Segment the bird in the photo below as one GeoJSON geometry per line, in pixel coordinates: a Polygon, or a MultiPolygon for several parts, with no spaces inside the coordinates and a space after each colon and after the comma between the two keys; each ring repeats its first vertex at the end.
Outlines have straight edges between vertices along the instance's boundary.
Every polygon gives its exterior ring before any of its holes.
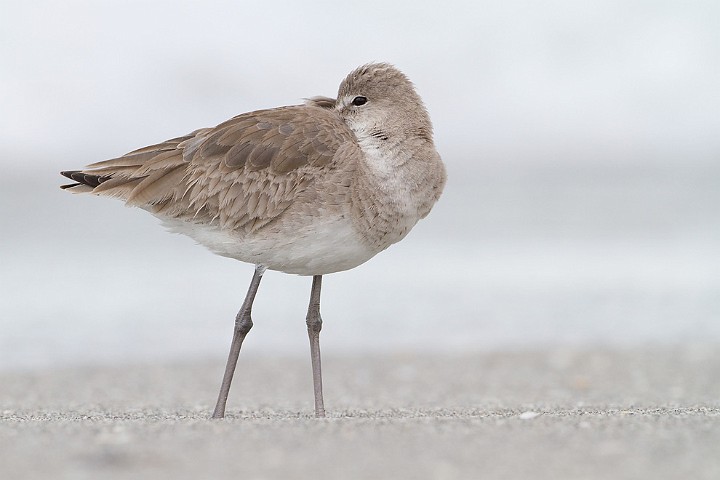
{"type": "Polygon", "coordinates": [[[306,319],[310,347],[316,417],[325,417],[319,337],[322,326],[320,295],[323,275],[353,269],[404,238],[420,219],[426,217],[440,197],[446,182],[446,168],[434,144],[432,124],[427,110],[410,79],[392,64],[376,62],[358,66],[341,81],[336,98],[318,96],[305,99],[303,103],[240,114],[214,127],[205,128],[75,170],[60,172],[74,182],[60,187],[71,192],[118,198],[159,218],[167,229],[190,237],[216,254],[256,265],[248,290],[235,321],[230,351],[212,418],[223,418],[242,343],[252,327],[252,306],[263,275],[268,270],[313,277],[306,319]]]}

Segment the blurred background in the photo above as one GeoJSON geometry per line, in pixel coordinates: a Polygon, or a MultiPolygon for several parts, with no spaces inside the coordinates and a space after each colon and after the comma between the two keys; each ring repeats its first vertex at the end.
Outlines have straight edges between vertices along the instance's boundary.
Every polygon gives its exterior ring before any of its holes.
{"type": "MultiPolygon", "coordinates": [[[[318,2],[160,1],[2,1],[0,17],[0,369],[22,369],[74,364],[161,361],[226,356],[234,321],[252,274],[252,266],[213,255],[186,238],[166,233],[152,216],[116,201],[61,192],[59,170],[72,169],[222,121],[241,112],[296,103],[312,95],[334,96],[340,81],[355,67],[373,60],[393,62],[414,81],[434,120],[437,146],[447,164],[449,179],[443,199],[406,239],[355,270],[327,276],[323,282],[324,353],[457,352],[600,345],[619,346],[720,342],[720,3],[713,1],[463,1],[447,3],[408,1],[318,2]]],[[[254,307],[255,326],[244,346],[244,355],[305,354],[308,348],[304,322],[311,280],[270,271],[265,277],[254,307]]]]}

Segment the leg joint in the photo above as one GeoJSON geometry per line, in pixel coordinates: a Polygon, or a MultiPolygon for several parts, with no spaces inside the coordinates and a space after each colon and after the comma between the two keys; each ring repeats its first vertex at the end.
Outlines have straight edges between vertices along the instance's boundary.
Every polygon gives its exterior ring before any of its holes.
{"type": "Polygon", "coordinates": [[[318,310],[309,312],[306,318],[306,324],[309,331],[317,333],[321,332],[322,326],[322,319],[318,310]]]}
{"type": "Polygon", "coordinates": [[[237,332],[244,335],[248,333],[252,327],[253,323],[250,313],[246,313],[240,312],[236,318],[235,323],[235,328],[237,332]]]}

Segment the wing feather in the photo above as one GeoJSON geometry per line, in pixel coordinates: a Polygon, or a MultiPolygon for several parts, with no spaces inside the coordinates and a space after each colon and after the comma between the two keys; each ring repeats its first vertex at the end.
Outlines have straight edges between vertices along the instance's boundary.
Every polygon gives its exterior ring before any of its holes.
{"type": "Polygon", "coordinates": [[[69,188],[75,191],[91,191],[96,194],[122,198],[130,205],[139,206],[159,215],[175,217],[190,221],[217,222],[224,228],[254,231],[270,223],[291,205],[299,193],[303,191],[319,176],[334,165],[335,154],[342,145],[356,142],[352,133],[329,105],[328,101],[321,106],[314,103],[253,112],[237,116],[213,128],[200,129],[190,134],[138,149],[120,157],[95,163],[75,175],[79,183],[69,188]],[[86,174],[88,179],[102,177],[103,182],[96,185],[83,183],[86,174]]]}

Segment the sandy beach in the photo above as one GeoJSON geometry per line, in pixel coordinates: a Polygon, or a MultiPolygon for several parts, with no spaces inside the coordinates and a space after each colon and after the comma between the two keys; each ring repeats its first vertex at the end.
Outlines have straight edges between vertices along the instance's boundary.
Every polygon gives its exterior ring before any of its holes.
{"type": "Polygon", "coordinates": [[[208,420],[224,359],[191,364],[78,367],[41,371],[5,372],[0,375],[0,477],[10,479],[52,478],[57,479],[188,479],[421,478],[444,479],[471,478],[654,478],[720,478],[720,382],[720,357],[713,345],[617,350],[573,350],[567,349],[450,355],[409,353],[371,357],[329,356],[324,360],[327,419],[313,419],[310,371],[305,358],[250,355],[242,358],[224,421],[208,420]]]}

